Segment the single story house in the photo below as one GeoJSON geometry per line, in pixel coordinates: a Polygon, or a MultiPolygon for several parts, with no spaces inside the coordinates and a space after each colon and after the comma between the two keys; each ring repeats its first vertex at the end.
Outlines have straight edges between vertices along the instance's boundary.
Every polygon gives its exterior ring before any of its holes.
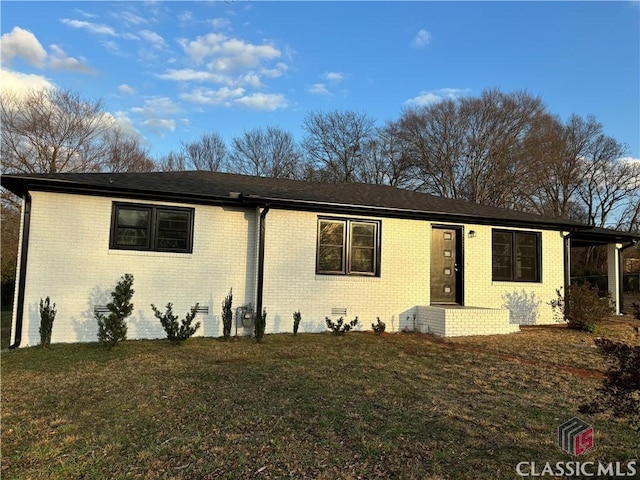
{"type": "Polygon", "coordinates": [[[126,273],[134,274],[134,312],[128,320],[128,338],[164,338],[164,332],[149,306],[174,303],[174,312],[184,316],[197,302],[200,306],[199,320],[203,324],[195,335],[222,336],[221,303],[232,288],[236,316],[232,334],[251,335],[253,314],[267,310],[266,333],[292,332],[292,312],[301,311],[300,332],[325,331],[325,318],[360,318],[360,329],[369,329],[378,317],[387,324],[387,331],[419,331],[445,336],[509,333],[523,325],[555,323],[549,301],[556,297],[556,289],[567,286],[570,242],[608,244],[610,289],[620,305],[620,251],[639,238],[632,234],[593,228],[580,223],[376,185],[358,184],[329,184],[208,172],[159,172],[151,173],[21,174],[1,176],[2,186],[23,198],[20,247],[12,330],[12,348],[39,344],[39,302],[48,295],[58,308],[52,334],[52,342],[80,342],[97,340],[95,312],[104,309],[119,278],[126,273]]]}

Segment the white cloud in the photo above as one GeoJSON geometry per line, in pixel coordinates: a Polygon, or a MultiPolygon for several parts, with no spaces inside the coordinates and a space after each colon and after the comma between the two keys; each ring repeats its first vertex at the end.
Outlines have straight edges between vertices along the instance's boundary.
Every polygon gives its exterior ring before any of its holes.
{"type": "Polygon", "coordinates": [[[182,81],[197,81],[199,82],[208,81],[216,83],[224,83],[228,80],[225,76],[206,71],[187,69],[170,69],[165,73],[157,75],[159,78],[167,80],[182,81]]]}
{"type": "Polygon", "coordinates": [[[135,107],[131,109],[131,112],[142,115],[146,118],[153,118],[160,115],[162,116],[174,114],[180,110],[179,106],[172,101],[169,97],[152,97],[146,99],[143,107],[135,107]]]}
{"type": "Polygon", "coordinates": [[[260,74],[264,76],[272,78],[276,78],[281,76],[288,70],[288,66],[282,62],[278,62],[275,67],[270,69],[268,68],[264,68],[260,70],[260,74]]]}
{"type": "Polygon", "coordinates": [[[39,68],[43,68],[47,53],[33,33],[17,26],[15,26],[11,32],[3,34],[0,38],[0,44],[1,60],[3,65],[11,65],[12,61],[15,57],[21,58],[31,65],[39,68]]]}
{"type": "Polygon", "coordinates": [[[286,108],[288,105],[285,98],[282,94],[272,94],[256,93],[251,95],[245,96],[235,100],[235,103],[253,110],[266,110],[271,111],[286,108]]]}
{"type": "Polygon", "coordinates": [[[93,74],[96,72],[86,64],[86,59],[75,59],[77,58],[67,56],[63,49],[56,45],[50,45],[51,53],[49,61],[52,69],[58,71],[69,71],[88,74],[93,74]]]}
{"type": "Polygon", "coordinates": [[[628,163],[640,166],[640,158],[636,158],[628,156],[629,157],[623,157],[619,159],[619,162],[624,163],[628,163]]]}
{"type": "Polygon", "coordinates": [[[185,51],[195,63],[199,65],[209,58],[208,68],[222,72],[231,72],[243,69],[255,67],[265,61],[281,57],[281,52],[270,44],[255,45],[236,38],[230,38],[223,34],[217,33],[210,33],[189,42],[183,40],[183,47],[185,51]]]}
{"type": "Polygon", "coordinates": [[[117,88],[120,93],[131,95],[137,93],[135,89],[134,89],[130,86],[126,84],[122,84],[117,87],[117,88]]]}
{"type": "Polygon", "coordinates": [[[185,23],[189,22],[193,19],[193,15],[192,12],[187,10],[180,14],[178,14],[177,18],[181,23],[185,23]]]}
{"type": "Polygon", "coordinates": [[[220,30],[227,29],[232,26],[231,25],[231,21],[229,19],[225,18],[214,18],[209,21],[209,22],[214,29],[220,30]]]}
{"type": "Polygon", "coordinates": [[[148,30],[143,30],[138,33],[143,39],[152,44],[153,47],[158,49],[167,47],[163,38],[158,34],[152,31],[148,30]]]}
{"type": "Polygon", "coordinates": [[[222,106],[231,107],[234,99],[242,97],[245,93],[245,89],[240,87],[231,89],[227,87],[223,87],[219,89],[209,89],[197,88],[189,93],[184,93],[180,95],[181,99],[192,103],[204,105],[222,106]]]}
{"type": "Polygon", "coordinates": [[[344,80],[345,76],[342,72],[325,72],[322,77],[327,81],[332,83],[335,84],[342,82],[344,80]]]}
{"type": "Polygon", "coordinates": [[[147,19],[129,10],[118,10],[113,16],[126,24],[136,26],[149,23],[147,19]]]}
{"type": "Polygon", "coordinates": [[[423,91],[415,97],[406,101],[404,105],[413,106],[427,106],[445,100],[454,100],[466,94],[470,89],[466,89],[445,88],[432,91],[423,91]]]}
{"type": "Polygon", "coordinates": [[[61,20],[62,23],[68,26],[75,28],[88,30],[89,32],[102,35],[116,36],[116,33],[114,29],[106,25],[89,22],[78,20],[68,19],[66,18],[61,20]]]}
{"type": "Polygon", "coordinates": [[[142,122],[142,125],[152,131],[156,134],[163,137],[166,132],[174,132],[176,124],[174,120],[170,119],[152,118],[154,119],[149,119],[142,122]]]}
{"type": "Polygon", "coordinates": [[[132,120],[128,116],[127,112],[121,111],[117,111],[112,115],[115,121],[123,133],[133,137],[144,139],[140,132],[134,127],[132,120]]]}
{"type": "Polygon", "coordinates": [[[317,83],[312,85],[308,88],[308,92],[314,95],[318,95],[329,96],[331,95],[331,93],[327,88],[325,84],[321,83],[317,83]]]}
{"type": "Polygon", "coordinates": [[[145,100],[143,106],[131,108],[130,113],[144,118],[140,125],[148,129],[157,135],[162,136],[168,131],[174,131],[176,126],[176,121],[170,117],[176,114],[180,111],[180,107],[168,97],[150,97],[145,100]]]}
{"type": "Polygon", "coordinates": [[[427,31],[423,29],[420,29],[415,36],[412,41],[412,46],[419,48],[426,47],[430,42],[431,38],[431,34],[427,31]]]}
{"type": "Polygon", "coordinates": [[[32,74],[26,74],[9,70],[10,69],[0,69],[0,92],[14,94],[18,96],[22,96],[34,90],[45,90],[55,88],[55,85],[49,80],[43,76],[32,74]]]}

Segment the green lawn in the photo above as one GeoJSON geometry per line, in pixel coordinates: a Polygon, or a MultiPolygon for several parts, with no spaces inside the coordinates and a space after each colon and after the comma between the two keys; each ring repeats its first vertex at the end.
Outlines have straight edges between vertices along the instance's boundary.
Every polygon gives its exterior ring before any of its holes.
{"type": "MultiPolygon", "coordinates": [[[[34,348],[2,353],[2,477],[21,479],[82,478],[147,479],[252,478],[367,479],[377,478],[456,479],[516,479],[515,467],[518,462],[576,461],[556,447],[557,426],[576,415],[595,427],[595,448],[580,457],[580,461],[624,461],[640,457],[638,434],[624,423],[601,415],[579,415],[576,408],[590,398],[607,366],[593,347],[593,336],[560,328],[532,328],[514,335],[443,340],[426,335],[351,333],[341,338],[327,334],[267,335],[261,345],[249,339],[227,342],[217,339],[191,339],[178,348],[165,341],[127,341],[110,351],[96,344],[53,345],[49,350],[34,348]]],[[[610,323],[600,328],[600,335],[637,342],[630,325],[610,323]]]]}

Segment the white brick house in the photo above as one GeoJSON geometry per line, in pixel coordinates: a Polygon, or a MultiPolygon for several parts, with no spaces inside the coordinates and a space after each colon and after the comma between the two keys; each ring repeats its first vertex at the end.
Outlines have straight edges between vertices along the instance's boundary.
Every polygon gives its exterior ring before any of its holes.
{"type": "Polygon", "coordinates": [[[97,333],[94,309],[105,306],[117,281],[125,273],[134,274],[134,313],[128,320],[128,338],[164,338],[164,333],[149,304],[161,307],[172,301],[175,312],[183,316],[196,302],[204,308],[197,318],[202,324],[196,335],[222,336],[221,302],[232,287],[237,313],[231,334],[252,334],[251,321],[243,320],[243,313],[267,310],[267,333],[291,332],[293,311],[302,311],[301,332],[325,331],[325,317],[360,318],[360,328],[368,330],[378,317],[387,324],[387,331],[414,330],[448,336],[517,332],[521,324],[554,323],[548,303],[567,282],[567,239],[589,234],[591,240],[611,242],[614,251],[638,237],[618,232],[592,230],[582,224],[374,185],[334,185],[206,172],[173,172],[169,173],[4,175],[1,184],[23,198],[23,223],[12,331],[12,348],[39,344],[39,300],[48,296],[57,306],[52,342],[96,341],[97,333]]]}

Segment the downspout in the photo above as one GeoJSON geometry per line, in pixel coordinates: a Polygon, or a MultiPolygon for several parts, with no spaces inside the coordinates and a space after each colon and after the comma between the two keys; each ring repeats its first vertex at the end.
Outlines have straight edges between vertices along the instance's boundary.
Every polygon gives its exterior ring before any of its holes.
{"type": "Polygon", "coordinates": [[[266,216],[270,209],[269,204],[265,204],[259,217],[259,234],[258,257],[257,288],[256,297],[256,310],[255,314],[261,316],[263,308],[263,298],[264,276],[265,243],[266,227],[266,216]]]}
{"type": "Polygon", "coordinates": [[[16,349],[21,345],[22,334],[25,291],[26,283],[27,265],[29,238],[32,198],[28,191],[24,196],[22,231],[21,239],[19,272],[18,281],[16,285],[17,293],[16,304],[14,308],[16,314],[14,319],[15,323],[14,334],[14,342],[8,349],[16,349]]]}

